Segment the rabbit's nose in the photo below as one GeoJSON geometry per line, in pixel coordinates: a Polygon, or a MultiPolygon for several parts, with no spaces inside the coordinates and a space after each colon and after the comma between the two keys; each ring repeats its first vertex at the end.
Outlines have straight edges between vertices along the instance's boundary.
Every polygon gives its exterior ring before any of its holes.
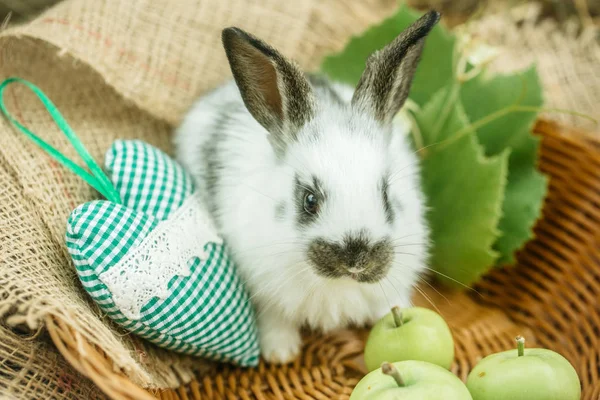
{"type": "Polygon", "coordinates": [[[336,242],[328,241],[322,238],[315,239],[310,245],[307,253],[308,259],[319,274],[331,278],[348,276],[360,282],[374,282],[382,278],[390,267],[393,256],[393,249],[390,242],[387,238],[373,243],[364,232],[354,235],[347,235],[342,241],[336,242]]]}
{"type": "Polygon", "coordinates": [[[370,249],[370,244],[368,238],[363,233],[358,235],[349,235],[345,238],[339,255],[341,260],[340,260],[349,272],[354,273],[358,273],[363,271],[367,268],[370,249]]]}

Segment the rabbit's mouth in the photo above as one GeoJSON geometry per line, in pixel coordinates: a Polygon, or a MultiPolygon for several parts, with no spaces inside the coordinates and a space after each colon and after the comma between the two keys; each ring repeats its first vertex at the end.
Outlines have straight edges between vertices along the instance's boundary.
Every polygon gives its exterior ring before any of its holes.
{"type": "Polygon", "coordinates": [[[339,278],[346,277],[361,283],[376,283],[385,277],[391,266],[393,257],[393,248],[388,238],[372,243],[363,236],[347,237],[340,243],[327,241],[321,238],[314,240],[309,247],[307,257],[317,274],[327,278],[339,278]]]}
{"type": "Polygon", "coordinates": [[[382,280],[386,275],[390,268],[389,264],[384,266],[379,266],[371,268],[360,273],[350,273],[349,276],[352,279],[360,283],[376,283],[382,280]]]}

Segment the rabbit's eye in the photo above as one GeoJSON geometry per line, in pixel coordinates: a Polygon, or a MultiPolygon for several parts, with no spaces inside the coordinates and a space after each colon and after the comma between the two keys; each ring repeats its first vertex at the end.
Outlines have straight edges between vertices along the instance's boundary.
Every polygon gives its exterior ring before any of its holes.
{"type": "Polygon", "coordinates": [[[310,192],[307,192],[304,197],[304,210],[308,213],[313,215],[317,213],[318,213],[320,205],[319,198],[314,194],[310,192]]]}

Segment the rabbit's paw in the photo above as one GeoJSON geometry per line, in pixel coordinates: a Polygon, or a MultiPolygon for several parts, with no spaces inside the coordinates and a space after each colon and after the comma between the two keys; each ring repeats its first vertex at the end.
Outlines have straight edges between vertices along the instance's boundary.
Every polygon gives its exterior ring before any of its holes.
{"type": "Polygon", "coordinates": [[[294,361],[300,353],[302,342],[301,337],[297,328],[291,325],[287,325],[282,323],[274,323],[271,320],[270,323],[262,323],[259,329],[259,335],[261,351],[263,357],[268,363],[279,364],[285,364],[294,361]]]}

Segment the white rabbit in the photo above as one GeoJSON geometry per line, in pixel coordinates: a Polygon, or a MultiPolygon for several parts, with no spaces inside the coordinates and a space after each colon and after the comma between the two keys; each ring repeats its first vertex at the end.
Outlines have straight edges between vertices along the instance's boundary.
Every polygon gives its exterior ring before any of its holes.
{"type": "Polygon", "coordinates": [[[423,16],[388,45],[370,57],[356,89],[316,76],[304,74],[299,67],[261,40],[237,28],[223,29],[222,38],[234,79],[199,99],[185,117],[175,136],[177,158],[193,175],[220,232],[226,241],[256,307],[262,356],[269,362],[283,363],[292,361],[299,353],[301,345],[300,327],[307,326],[315,330],[328,331],[350,325],[371,324],[389,311],[392,305],[409,306],[413,287],[426,268],[429,244],[429,230],[425,221],[425,199],[420,187],[418,159],[407,142],[407,127],[399,127],[391,122],[406,100],[426,36],[439,19],[439,13],[432,11],[423,16]]]}

